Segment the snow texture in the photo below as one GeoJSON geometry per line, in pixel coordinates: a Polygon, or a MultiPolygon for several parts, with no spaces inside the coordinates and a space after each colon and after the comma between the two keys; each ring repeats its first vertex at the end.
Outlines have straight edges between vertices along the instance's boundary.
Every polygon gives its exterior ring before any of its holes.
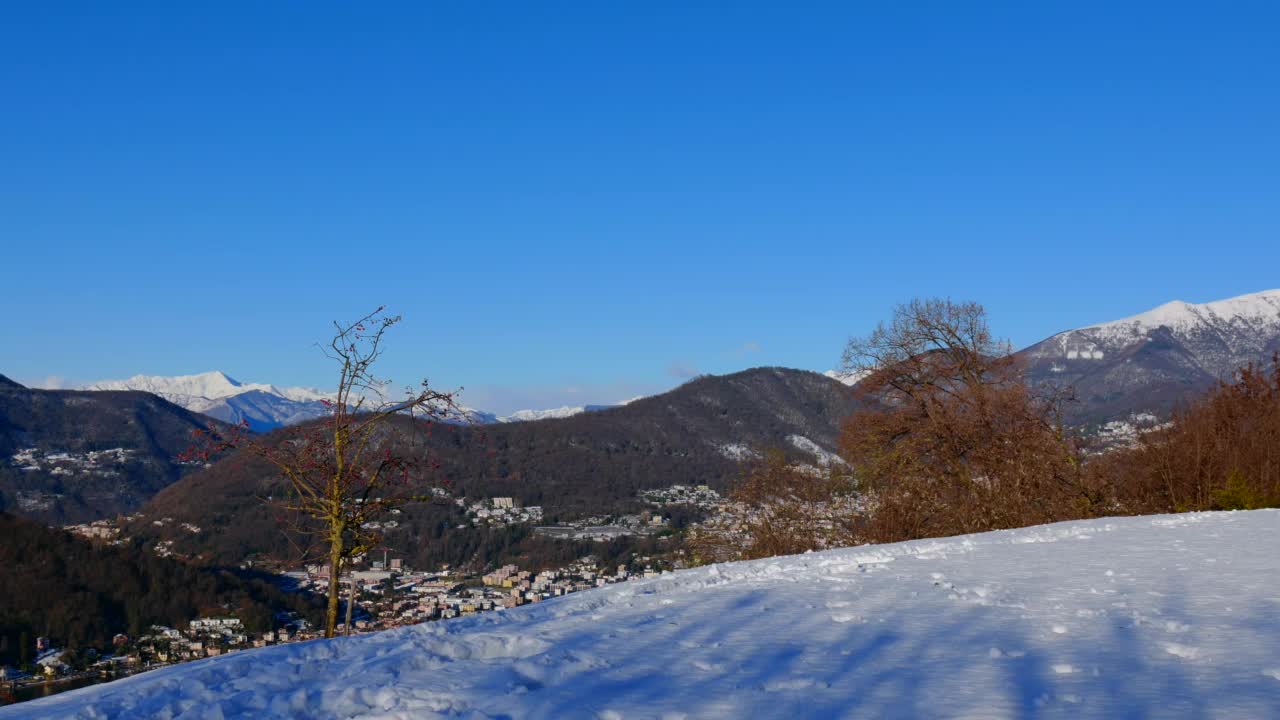
{"type": "Polygon", "coordinates": [[[515,411],[511,415],[498,418],[502,422],[518,422],[571,417],[586,411],[586,406],[564,406],[558,408],[538,410],[528,409],[515,411]]]}
{"type": "Polygon", "coordinates": [[[1039,718],[1280,718],[1280,511],[1263,510],[1097,520],[704,567],[573,595],[521,608],[343,640],[310,642],[231,654],[1,709],[0,718],[367,718],[1039,718]]]}
{"type": "Polygon", "coordinates": [[[798,449],[813,455],[817,460],[820,466],[825,467],[835,464],[844,465],[845,461],[837,455],[825,449],[813,440],[801,435],[792,434],[787,436],[788,442],[798,449]]]}
{"type": "Polygon", "coordinates": [[[1193,304],[1175,300],[1138,315],[1085,328],[1099,330],[1103,336],[1115,336],[1138,335],[1160,327],[1167,327],[1176,332],[1187,332],[1201,325],[1236,324],[1248,326],[1264,325],[1273,326],[1280,322],[1280,290],[1270,290],[1202,304],[1193,304]]]}
{"type": "Polygon", "coordinates": [[[333,399],[334,395],[309,388],[298,387],[280,388],[269,384],[240,382],[231,378],[221,371],[211,371],[200,374],[168,377],[137,375],[125,380],[111,380],[94,383],[85,388],[93,390],[137,390],[149,392],[165,397],[194,398],[213,400],[230,397],[252,391],[259,391],[297,402],[306,402],[333,399]]]}
{"type": "Polygon", "coordinates": [[[826,376],[836,380],[848,386],[854,386],[861,380],[870,374],[870,371],[860,370],[845,371],[841,370],[829,370],[823,373],[826,376]]]}
{"type": "Polygon", "coordinates": [[[1032,348],[1033,355],[1071,360],[1101,360],[1124,350],[1149,341],[1165,330],[1183,345],[1186,353],[1197,365],[1213,376],[1226,376],[1249,361],[1267,355],[1272,341],[1280,332],[1280,290],[1271,290],[1200,304],[1193,304],[1175,300],[1135,316],[1060,333],[1032,348]]]}
{"type": "Polygon", "coordinates": [[[127,379],[102,381],[84,386],[89,390],[130,390],[150,392],[184,408],[232,423],[247,422],[252,429],[261,431],[298,423],[324,416],[330,412],[324,401],[336,399],[336,395],[309,388],[299,387],[282,388],[268,384],[239,382],[219,370],[199,374],[168,377],[137,375],[127,379]]]}
{"type": "Polygon", "coordinates": [[[740,462],[760,459],[760,454],[744,443],[729,443],[717,446],[722,455],[728,459],[740,462]]]}

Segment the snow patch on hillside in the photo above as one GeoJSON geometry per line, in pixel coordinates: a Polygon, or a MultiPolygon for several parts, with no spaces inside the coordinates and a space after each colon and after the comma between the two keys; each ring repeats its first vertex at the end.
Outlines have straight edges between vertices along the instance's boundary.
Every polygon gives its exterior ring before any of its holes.
{"type": "Polygon", "coordinates": [[[191,663],[0,710],[0,718],[436,718],[650,718],[1013,717],[1058,718],[1173,717],[1280,717],[1279,607],[1280,512],[1265,510],[1097,520],[703,567],[503,611],[354,638],[272,647],[191,663]]]}
{"type": "Polygon", "coordinates": [[[563,407],[539,410],[529,409],[516,411],[509,415],[498,418],[500,422],[518,422],[570,417],[585,412],[587,408],[583,406],[563,406],[563,407]]]}
{"type": "Polygon", "coordinates": [[[748,461],[760,459],[761,455],[746,444],[738,443],[729,443],[717,446],[722,455],[731,460],[738,461],[748,461]]]}
{"type": "Polygon", "coordinates": [[[813,455],[817,460],[820,466],[826,467],[832,464],[845,465],[845,461],[837,455],[825,449],[812,440],[804,436],[792,434],[786,438],[790,444],[800,450],[813,455]]]}

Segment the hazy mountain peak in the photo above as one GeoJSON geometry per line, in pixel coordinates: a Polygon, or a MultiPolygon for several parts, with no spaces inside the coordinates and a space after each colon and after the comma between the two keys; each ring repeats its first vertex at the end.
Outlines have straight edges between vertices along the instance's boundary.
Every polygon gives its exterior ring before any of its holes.
{"type": "Polygon", "coordinates": [[[562,406],[564,407],[537,410],[529,409],[515,411],[510,415],[498,419],[503,422],[516,422],[556,418],[563,418],[572,416],[586,411],[586,406],[562,406]]]}
{"type": "Polygon", "coordinates": [[[98,390],[140,390],[162,395],[178,395],[214,399],[235,395],[250,390],[223,372],[217,370],[196,374],[164,377],[164,376],[135,375],[124,380],[107,380],[88,384],[85,389],[98,390]]]}
{"type": "Polygon", "coordinates": [[[84,386],[90,390],[132,390],[150,392],[190,410],[232,423],[247,422],[254,430],[266,430],[326,415],[329,409],[322,401],[331,398],[332,394],[305,387],[280,388],[269,384],[241,382],[218,370],[190,375],[166,376],[136,375],[127,379],[101,381],[84,386]]]}

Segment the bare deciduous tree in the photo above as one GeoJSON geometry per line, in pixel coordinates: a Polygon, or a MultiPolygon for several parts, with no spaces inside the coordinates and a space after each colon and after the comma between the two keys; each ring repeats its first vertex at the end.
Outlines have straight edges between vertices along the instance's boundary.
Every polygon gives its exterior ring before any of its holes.
{"type": "Polygon", "coordinates": [[[929,298],[898,306],[889,324],[881,324],[868,337],[850,340],[844,356],[845,370],[864,377],[856,387],[866,406],[847,420],[842,431],[841,453],[851,464],[871,507],[868,536],[880,542],[1020,526],[1088,515],[1095,500],[1081,479],[1077,454],[1059,419],[1060,396],[1039,396],[1026,384],[1020,364],[1007,345],[993,338],[982,305],[929,298]]]}
{"type": "Polygon", "coordinates": [[[397,399],[387,397],[389,382],[375,377],[373,367],[383,354],[385,333],[401,320],[380,308],[351,323],[334,323],[334,335],[322,351],[340,367],[337,387],[325,418],[267,438],[251,435],[243,424],[231,432],[214,428],[202,431],[193,454],[205,458],[223,450],[239,450],[268,461],[287,482],[288,495],[276,501],[288,515],[301,521],[296,527],[314,536],[325,546],[329,577],[324,636],[333,637],[337,625],[341,573],[350,559],[374,548],[382,541],[375,522],[393,509],[410,502],[428,499],[418,493],[434,465],[423,447],[415,447],[415,438],[437,420],[461,416],[455,393],[433,390],[426,380],[397,399]]]}

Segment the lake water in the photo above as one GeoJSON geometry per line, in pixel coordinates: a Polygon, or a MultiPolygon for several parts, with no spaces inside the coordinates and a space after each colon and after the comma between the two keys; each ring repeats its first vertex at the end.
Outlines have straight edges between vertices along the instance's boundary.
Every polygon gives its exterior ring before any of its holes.
{"type": "MultiPolygon", "coordinates": [[[[23,702],[53,695],[59,693],[105,682],[113,679],[96,675],[76,678],[60,682],[19,687],[14,693],[14,702],[23,702]]],[[[0,704],[5,704],[4,700],[0,700],[0,704]]]]}

